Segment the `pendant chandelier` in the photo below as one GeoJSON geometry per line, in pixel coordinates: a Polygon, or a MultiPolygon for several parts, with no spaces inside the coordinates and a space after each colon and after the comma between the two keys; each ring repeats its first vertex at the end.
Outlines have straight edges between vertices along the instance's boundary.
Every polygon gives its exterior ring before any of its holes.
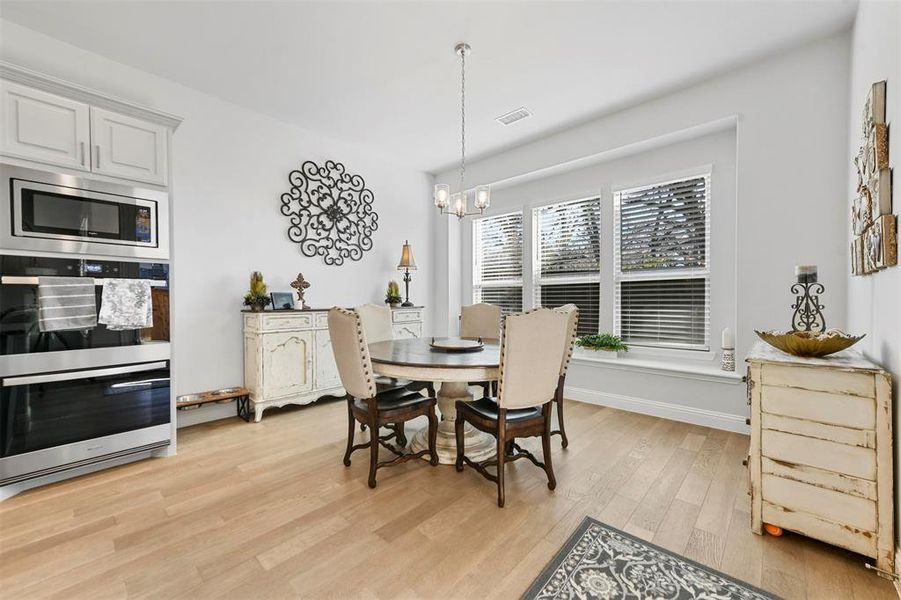
{"type": "Polygon", "coordinates": [[[461,219],[468,215],[483,214],[484,210],[490,206],[490,189],[488,185],[479,185],[468,190],[465,185],[466,129],[465,94],[465,68],[466,56],[470,53],[471,49],[467,43],[460,43],[455,46],[455,53],[461,58],[461,148],[460,181],[459,190],[451,195],[449,184],[436,184],[434,188],[434,203],[440,210],[441,214],[453,215],[461,219]],[[475,210],[470,212],[468,208],[470,196],[475,210]]]}

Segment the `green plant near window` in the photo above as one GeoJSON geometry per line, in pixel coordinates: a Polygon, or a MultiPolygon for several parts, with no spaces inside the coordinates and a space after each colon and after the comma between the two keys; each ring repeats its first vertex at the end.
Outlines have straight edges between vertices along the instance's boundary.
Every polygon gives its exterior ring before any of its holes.
{"type": "Polygon", "coordinates": [[[580,336],[576,341],[576,346],[594,350],[619,351],[628,351],[628,347],[623,341],[621,337],[608,333],[603,333],[599,334],[592,334],[580,336]]]}

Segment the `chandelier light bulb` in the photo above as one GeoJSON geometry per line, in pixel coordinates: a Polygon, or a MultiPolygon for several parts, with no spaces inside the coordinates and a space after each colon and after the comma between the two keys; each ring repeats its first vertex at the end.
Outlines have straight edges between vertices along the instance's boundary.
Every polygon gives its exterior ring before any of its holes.
{"type": "Polygon", "coordinates": [[[464,216],[466,212],[466,203],[462,192],[459,192],[452,195],[452,201],[454,214],[460,217],[464,216]]]}
{"type": "Polygon", "coordinates": [[[489,207],[490,203],[490,189],[488,185],[481,185],[476,187],[474,204],[475,208],[481,211],[489,207]]]}
{"type": "Polygon", "coordinates": [[[447,207],[450,193],[449,185],[445,184],[436,184],[434,187],[434,202],[436,207],[443,209],[447,207]]]}

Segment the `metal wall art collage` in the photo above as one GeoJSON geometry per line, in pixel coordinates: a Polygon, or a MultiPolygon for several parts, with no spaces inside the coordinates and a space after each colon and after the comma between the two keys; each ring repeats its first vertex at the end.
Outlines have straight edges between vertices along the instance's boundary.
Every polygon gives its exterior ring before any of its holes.
{"type": "Polygon", "coordinates": [[[851,246],[851,271],[853,275],[866,275],[897,264],[897,218],[892,212],[892,193],[891,170],[889,162],[889,133],[886,121],[886,81],[881,81],[872,85],[863,112],[861,122],[862,145],[854,160],[857,176],[857,196],[854,200],[852,210],[853,240],[851,246]]]}

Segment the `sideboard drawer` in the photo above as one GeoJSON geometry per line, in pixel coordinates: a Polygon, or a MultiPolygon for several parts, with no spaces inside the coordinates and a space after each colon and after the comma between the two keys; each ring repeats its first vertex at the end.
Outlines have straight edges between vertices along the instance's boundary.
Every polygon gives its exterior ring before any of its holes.
{"type": "Polygon", "coordinates": [[[315,328],[319,329],[320,328],[328,328],[328,312],[320,312],[315,314],[315,328]]]}
{"type": "Polygon", "coordinates": [[[853,372],[831,369],[785,366],[781,365],[765,364],[762,369],[762,384],[769,386],[779,386],[834,393],[843,395],[848,394],[870,398],[875,398],[875,380],[872,374],[861,372],[853,372]]]}
{"type": "Polygon", "coordinates": [[[875,503],[871,500],[767,474],[762,476],[762,488],[764,496],[768,502],[786,508],[821,517],[833,522],[846,524],[864,531],[876,532],[877,523],[875,503]]]}
{"type": "Polygon", "coordinates": [[[283,315],[267,315],[263,317],[263,331],[278,331],[304,329],[310,329],[312,326],[312,315],[308,314],[287,314],[283,315]]]}
{"type": "Polygon", "coordinates": [[[422,321],[422,315],[420,310],[393,310],[393,321],[396,323],[406,323],[422,321]]]}
{"type": "Polygon", "coordinates": [[[874,481],[876,476],[876,454],[873,449],[836,443],[829,441],[764,429],[761,433],[761,455],[778,461],[815,467],[846,475],[874,481]]]}
{"type": "Polygon", "coordinates": [[[766,413],[791,417],[850,428],[871,430],[875,428],[876,416],[875,400],[868,398],[801,389],[772,386],[765,384],[762,389],[761,402],[761,410],[766,413]]]}

